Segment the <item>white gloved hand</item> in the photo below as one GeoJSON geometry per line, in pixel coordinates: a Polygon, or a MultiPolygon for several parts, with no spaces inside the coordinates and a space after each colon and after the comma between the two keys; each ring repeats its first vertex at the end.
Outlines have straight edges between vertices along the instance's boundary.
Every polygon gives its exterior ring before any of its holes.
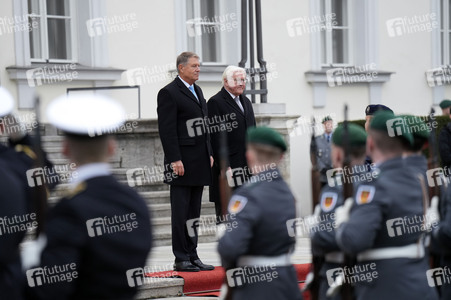
{"type": "Polygon", "coordinates": [[[347,222],[349,219],[350,211],[352,207],[354,200],[351,196],[350,198],[346,199],[346,200],[343,205],[337,208],[335,212],[336,222],[337,229],[342,223],[343,223],[347,222]]]}
{"type": "Polygon", "coordinates": [[[439,200],[438,196],[434,196],[431,200],[431,204],[429,208],[426,210],[425,223],[425,224],[427,231],[431,231],[434,227],[436,227],[440,220],[440,217],[438,209],[439,204],[439,200]]]}
{"type": "Polygon", "coordinates": [[[40,264],[41,254],[47,243],[46,235],[42,234],[35,240],[23,243],[21,252],[22,268],[25,271],[31,268],[40,264]]]}

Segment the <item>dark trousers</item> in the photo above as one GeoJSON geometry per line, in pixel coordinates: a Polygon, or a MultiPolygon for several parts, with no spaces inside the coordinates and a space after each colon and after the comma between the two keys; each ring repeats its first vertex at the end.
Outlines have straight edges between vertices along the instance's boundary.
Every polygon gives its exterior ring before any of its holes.
{"type": "Polygon", "coordinates": [[[185,186],[171,185],[170,190],[171,212],[172,236],[172,247],[176,262],[187,261],[198,259],[197,252],[197,248],[198,238],[197,233],[193,238],[188,234],[186,222],[191,219],[199,218],[201,209],[201,201],[203,189],[203,186],[185,186]]]}

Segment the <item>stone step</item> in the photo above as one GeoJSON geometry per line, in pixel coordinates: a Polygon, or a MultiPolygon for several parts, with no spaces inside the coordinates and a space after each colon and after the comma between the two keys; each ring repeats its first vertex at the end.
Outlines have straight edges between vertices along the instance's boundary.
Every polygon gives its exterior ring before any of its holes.
{"type": "Polygon", "coordinates": [[[61,149],[62,145],[62,142],[64,138],[63,136],[42,136],[41,138],[41,142],[43,146],[44,149],[47,149],[52,147],[61,149]]]}
{"type": "MultiPolygon", "coordinates": [[[[169,203],[164,203],[160,204],[148,204],[149,208],[152,212],[153,219],[154,218],[169,217],[171,214],[171,207],[169,203]]],[[[201,215],[214,215],[215,213],[215,208],[214,203],[210,202],[203,202],[202,205],[201,211],[201,215]]]]}
{"type": "MultiPolygon", "coordinates": [[[[65,158],[59,158],[51,159],[49,158],[50,161],[55,165],[59,167],[67,166],[71,164],[69,160],[65,158]]],[[[121,167],[122,162],[120,158],[113,158],[109,160],[109,161],[111,168],[121,168],[122,166],[121,167]]]]}
{"type": "Polygon", "coordinates": [[[161,298],[177,297],[181,297],[183,294],[184,278],[145,278],[143,284],[139,287],[137,295],[134,298],[140,300],[161,298]]]}

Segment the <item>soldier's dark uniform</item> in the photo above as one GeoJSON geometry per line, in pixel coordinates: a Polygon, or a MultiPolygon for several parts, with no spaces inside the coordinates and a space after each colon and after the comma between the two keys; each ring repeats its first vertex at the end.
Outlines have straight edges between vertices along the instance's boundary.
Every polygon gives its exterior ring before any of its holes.
{"type": "MultiPolygon", "coordinates": [[[[324,262],[321,267],[319,275],[320,277],[319,300],[325,299],[336,300],[342,299],[339,294],[333,297],[326,297],[326,293],[330,286],[328,282],[326,271],[341,267],[344,262],[344,254],[337,244],[335,237],[335,210],[344,204],[343,193],[343,179],[342,174],[337,174],[331,183],[322,188],[319,201],[321,211],[318,218],[319,222],[316,226],[312,227],[310,232],[311,244],[313,255],[324,257],[324,262]]],[[[359,125],[349,124],[349,142],[350,146],[359,147],[365,147],[366,139],[366,133],[359,125]]],[[[360,180],[365,179],[366,165],[358,165],[353,167],[352,173],[344,179],[349,180],[353,183],[354,191],[361,182],[360,180]]],[[[331,142],[342,148],[344,131],[342,124],[335,131],[331,142]]]]}
{"type": "MultiPolygon", "coordinates": [[[[48,283],[49,276],[55,275],[55,271],[39,272],[33,268],[27,271],[28,288],[27,292],[30,299],[133,299],[138,287],[143,281],[143,270],[152,242],[151,226],[148,208],[144,200],[133,189],[119,183],[110,173],[108,164],[100,162],[77,166],[75,181],[69,195],[60,200],[50,211],[44,232],[47,238],[47,244],[42,253],[40,267],[50,271],[54,265],[70,273],[75,271],[77,276],[71,279],[48,283]],[[44,282],[41,286],[38,282],[44,282]]],[[[81,113],[92,107],[109,115],[109,122],[101,129],[107,132],[120,126],[124,115],[110,99],[97,96],[74,96],[69,98],[63,97],[54,101],[49,107],[48,118],[52,124],[65,131],[69,138],[89,143],[91,139],[101,139],[105,136],[88,137],[88,134],[94,132],[99,133],[98,127],[102,119],[101,115],[81,113]],[[61,119],[66,113],[81,114],[86,130],[61,119]],[[75,129],[71,131],[72,124],[75,129]]]]}
{"type": "MultiPolygon", "coordinates": [[[[418,179],[405,164],[401,155],[385,161],[378,165],[379,175],[374,181],[360,186],[355,195],[355,200],[348,221],[340,225],[336,235],[337,243],[343,251],[352,255],[356,255],[359,269],[367,269],[372,271],[371,266],[375,267],[377,274],[369,280],[357,281],[355,291],[357,299],[373,300],[389,299],[438,299],[436,291],[428,286],[426,275],[428,265],[424,258],[425,252],[423,242],[421,238],[424,234],[422,230],[417,231],[408,226],[423,226],[420,222],[409,222],[415,218],[421,221],[424,214],[423,197],[423,192],[418,179]]],[[[381,112],[375,115],[371,123],[371,129],[387,133],[387,121],[395,119],[393,114],[381,112]]],[[[412,143],[413,139],[412,135],[402,127],[402,135],[393,138],[404,139],[412,143]]]]}
{"type": "MultiPolygon", "coordinates": [[[[329,135],[325,133],[321,135],[315,137],[317,148],[317,152],[316,154],[317,158],[318,168],[320,172],[320,178],[321,186],[327,185],[327,177],[326,172],[332,168],[331,155],[331,142],[332,131],[329,135]]],[[[322,121],[323,124],[327,121],[332,121],[331,117],[325,117],[322,121]]]]}
{"type": "MultiPolygon", "coordinates": [[[[10,158],[4,150],[5,146],[0,146],[0,299],[22,299],[22,277],[21,262],[19,250],[19,245],[25,235],[26,230],[18,230],[27,224],[21,223],[27,212],[27,207],[25,190],[21,182],[15,174],[16,169],[10,158]]],[[[10,94],[4,88],[0,87],[0,120],[12,112],[14,105],[14,101],[10,94]]]]}
{"type": "MultiPolygon", "coordinates": [[[[368,124],[370,122],[374,114],[378,111],[386,111],[393,112],[390,108],[384,105],[380,104],[371,104],[366,107],[365,112],[366,118],[368,124]]],[[[371,170],[372,160],[369,156],[367,156],[365,162],[365,163],[368,167],[368,171],[370,171],[371,170]]]]}
{"type": "MultiPolygon", "coordinates": [[[[241,278],[242,285],[234,286],[232,294],[234,300],[263,299],[302,299],[295,270],[290,261],[289,257],[295,246],[295,238],[289,235],[286,222],[296,218],[295,199],[288,186],[282,178],[279,169],[265,171],[255,176],[269,178],[269,180],[252,183],[255,178],[237,190],[230,200],[229,213],[234,214],[237,228],[227,232],[219,241],[218,250],[225,268],[230,269],[239,268],[241,276],[246,276],[243,270],[253,266],[272,266],[268,271],[260,274],[276,272],[277,276],[273,276],[270,280],[251,282],[241,278]],[[260,263],[255,263],[256,259],[260,263]]],[[[281,136],[274,131],[264,127],[252,128],[248,131],[248,142],[256,141],[278,147],[285,151],[286,147],[281,136]]]]}

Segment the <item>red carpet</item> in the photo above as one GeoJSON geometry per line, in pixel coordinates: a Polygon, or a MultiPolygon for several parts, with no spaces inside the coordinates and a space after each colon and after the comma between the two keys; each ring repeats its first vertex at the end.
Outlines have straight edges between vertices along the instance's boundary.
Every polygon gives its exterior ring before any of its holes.
{"type": "MultiPolygon", "coordinates": [[[[183,291],[186,296],[219,296],[219,291],[225,279],[225,273],[223,267],[215,267],[215,270],[211,271],[193,272],[178,272],[172,271],[148,273],[144,276],[149,277],[179,277],[185,280],[183,291]]],[[[294,266],[296,270],[300,289],[302,286],[310,267],[310,264],[298,264],[294,266]]],[[[309,300],[310,298],[308,293],[303,293],[304,300],[309,300]]]]}

